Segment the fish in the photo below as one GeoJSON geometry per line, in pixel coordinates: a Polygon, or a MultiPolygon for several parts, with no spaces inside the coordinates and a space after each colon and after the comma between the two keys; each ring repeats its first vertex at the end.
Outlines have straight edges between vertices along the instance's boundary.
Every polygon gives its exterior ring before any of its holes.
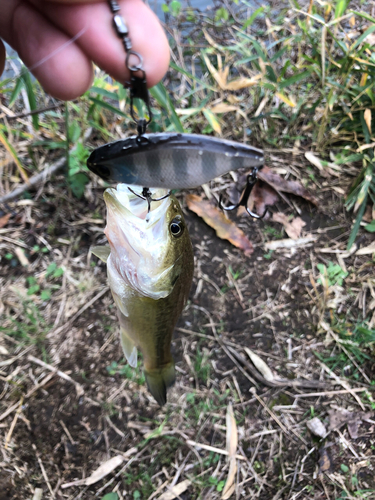
{"type": "Polygon", "coordinates": [[[90,170],[107,182],[116,182],[155,188],[180,189],[189,189],[197,187],[232,170],[236,170],[243,167],[250,168],[262,166],[264,161],[263,151],[251,146],[236,142],[198,134],[164,133],[154,133],[141,136],[134,136],[100,146],[91,153],[87,161],[87,165],[90,170]]]}
{"type": "Polygon", "coordinates": [[[107,209],[107,222],[105,232],[109,245],[93,247],[91,252],[107,264],[108,281],[117,310],[120,326],[120,336],[123,352],[129,364],[133,367],[137,367],[137,354],[138,350],[143,354],[144,372],[148,388],[159,405],[163,406],[167,400],[167,390],[175,381],[175,367],[171,352],[171,344],[174,328],[188,298],[193,276],[194,264],[193,250],[187,226],[178,200],[172,195],[159,200],[169,192],[164,189],[150,190],[153,197],[149,213],[146,201],[138,196],[135,187],[131,193],[127,185],[120,184],[115,188],[109,188],[103,193],[107,209]]]}

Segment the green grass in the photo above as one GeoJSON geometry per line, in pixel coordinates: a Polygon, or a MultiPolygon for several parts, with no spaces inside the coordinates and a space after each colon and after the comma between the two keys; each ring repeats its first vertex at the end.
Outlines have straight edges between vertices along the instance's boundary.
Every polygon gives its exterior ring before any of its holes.
{"type": "Polygon", "coordinates": [[[123,363],[118,363],[114,361],[108,366],[107,365],[107,370],[110,375],[115,375],[117,374],[129,380],[133,381],[139,385],[145,385],[145,377],[143,371],[143,363],[141,358],[141,354],[139,352],[138,357],[138,362],[136,368],[131,367],[126,361],[125,359],[123,363]]]}
{"type": "MultiPolygon", "coordinates": [[[[170,131],[212,133],[228,135],[243,141],[244,131],[253,144],[278,148],[293,147],[298,140],[307,149],[313,149],[322,159],[323,168],[332,168],[339,171],[353,165],[358,171],[345,201],[347,210],[352,211],[354,222],[348,244],[349,249],[356,239],[367,203],[375,203],[375,177],[373,148],[369,147],[375,128],[375,55],[370,37],[375,33],[375,20],[364,10],[350,10],[351,3],[343,0],[321,3],[313,2],[310,13],[295,0],[292,8],[273,11],[266,5],[245,16],[234,19],[226,7],[221,5],[208,16],[199,14],[177,0],[165,7],[178,29],[184,27],[184,47],[178,46],[183,56],[183,64],[171,63],[168,88],[162,82],[151,89],[153,120],[150,126],[150,132],[170,131]],[[225,113],[215,110],[215,100],[226,106],[234,104],[236,109],[225,113]],[[197,23],[201,23],[209,37],[193,32],[197,23]],[[272,29],[267,28],[265,18],[271,19],[272,29]],[[245,81],[253,78],[256,84],[248,86],[245,81]],[[231,27],[231,36],[225,36],[231,27]]],[[[48,132],[43,143],[31,141],[30,147],[57,148],[68,150],[69,144],[78,143],[80,147],[68,158],[67,183],[76,196],[83,196],[88,177],[85,164],[88,152],[79,142],[88,126],[93,127],[105,142],[117,138],[115,125],[128,130],[135,130],[129,114],[129,96],[120,84],[109,84],[106,75],[98,73],[92,88],[76,103],[47,113],[41,118],[35,113],[32,121],[35,131],[48,132]],[[65,132],[58,128],[62,118],[65,123],[65,132]]],[[[5,80],[0,87],[10,109],[16,109],[24,87],[31,110],[36,110],[43,99],[43,89],[24,69],[15,81],[5,80]]],[[[10,126],[0,125],[3,143],[8,147],[23,130],[13,121],[10,126]]],[[[22,161],[14,149],[13,155],[20,171],[22,161]]],[[[144,111],[141,103],[136,103],[136,112],[142,115],[144,111]]],[[[176,41],[170,39],[172,49],[177,51],[176,41]]],[[[238,7],[244,6],[246,2],[238,1],[238,7]]]]}
{"type": "Polygon", "coordinates": [[[34,345],[42,352],[44,357],[46,357],[45,344],[45,340],[47,335],[51,329],[51,325],[48,324],[43,317],[36,304],[31,300],[20,299],[20,309],[17,313],[16,317],[9,317],[0,327],[0,331],[5,335],[13,338],[18,341],[21,346],[25,346],[34,345]]]}

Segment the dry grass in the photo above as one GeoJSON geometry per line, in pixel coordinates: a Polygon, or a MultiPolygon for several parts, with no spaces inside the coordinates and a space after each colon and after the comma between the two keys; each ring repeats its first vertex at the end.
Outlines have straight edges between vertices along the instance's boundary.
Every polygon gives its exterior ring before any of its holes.
{"type": "MultiPolygon", "coordinates": [[[[267,164],[284,179],[299,181],[319,199],[317,208],[297,196],[284,195],[270,211],[300,218],[306,223],[301,234],[307,243],[272,250],[274,243],[287,238],[282,224],[268,215],[263,221],[253,221],[244,214],[229,215],[254,244],[254,252],[249,259],[227,242],[218,239],[213,230],[185,207],[184,193],[177,194],[184,207],[195,252],[196,266],[190,300],[176,328],[173,349],[178,375],[167,405],[160,410],[147,391],[141,369],[131,370],[122,358],[115,309],[108,289],[104,265],[89,253],[91,245],[104,243],[105,210],[102,199],[103,183],[89,175],[82,199],[72,196],[72,175],[55,175],[52,180],[37,184],[37,191],[7,203],[0,215],[0,500],[76,499],[220,499],[375,499],[375,433],[374,397],[375,287],[371,234],[362,230],[350,251],[345,250],[353,222],[343,208],[343,197],[358,169],[356,164],[345,165],[308,163],[303,155],[315,146],[312,137],[298,140],[298,122],[290,126],[287,140],[279,120],[268,114],[253,131],[257,140],[279,138],[281,147],[267,147],[267,164]],[[103,463],[106,469],[93,478],[93,474],[103,463]]],[[[65,118],[58,110],[56,115],[44,114],[39,132],[33,129],[30,116],[13,119],[8,138],[31,175],[40,173],[63,154],[36,146],[29,155],[30,141],[65,139],[65,118]]],[[[245,96],[221,88],[206,68],[193,98],[207,101],[209,110],[232,99],[238,111],[219,119],[223,136],[241,138],[249,125],[244,111],[248,105],[253,112],[272,105],[253,86],[245,96]]],[[[95,105],[87,116],[88,96],[71,113],[71,125],[92,126],[115,138],[121,134],[123,122],[95,105]]],[[[182,122],[194,131],[211,131],[216,122],[200,111],[187,122],[184,117],[189,106],[189,76],[176,89],[172,73],[170,83],[180,100],[182,122]]],[[[23,184],[12,154],[0,152],[2,196],[23,184]]],[[[196,191],[212,199],[233,188],[233,178],[229,176],[196,191]]],[[[203,47],[220,60],[212,22],[204,16],[209,35],[203,47]]],[[[173,60],[186,69],[186,56],[176,47],[173,60]]],[[[200,33],[191,58],[197,57],[204,36],[200,33]]],[[[234,34],[228,29],[222,42],[233,42],[234,34]]],[[[227,53],[227,64],[235,62],[235,52],[227,53]]],[[[50,103],[46,96],[40,95],[41,107],[50,103]]],[[[25,110],[21,95],[16,112],[25,110]]],[[[240,67],[241,77],[253,77],[240,67]]],[[[95,83],[106,86],[103,79],[95,83]]]]}

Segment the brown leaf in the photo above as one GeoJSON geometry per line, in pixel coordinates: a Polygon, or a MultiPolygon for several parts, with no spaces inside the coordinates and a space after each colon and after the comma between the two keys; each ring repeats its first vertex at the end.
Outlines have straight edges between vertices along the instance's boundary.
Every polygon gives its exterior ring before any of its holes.
{"type": "Polygon", "coordinates": [[[319,451],[320,456],[319,460],[319,464],[320,472],[325,472],[332,471],[332,462],[327,450],[327,449],[323,447],[319,451]]]}
{"type": "Polygon", "coordinates": [[[244,349],[256,368],[267,381],[272,381],[274,380],[274,376],[271,369],[269,367],[257,354],[245,346],[244,349]]]}
{"type": "Polygon", "coordinates": [[[256,85],[258,81],[262,76],[262,74],[259,74],[251,78],[248,78],[242,77],[238,79],[228,82],[225,86],[225,90],[230,90],[235,91],[246,88],[256,85]]]}
{"type": "Polygon", "coordinates": [[[372,418],[373,412],[351,412],[343,408],[336,408],[328,411],[329,419],[329,430],[333,430],[340,429],[343,425],[347,424],[348,430],[350,435],[352,439],[356,439],[358,436],[358,430],[360,425],[363,421],[367,419],[372,418]]]}
{"type": "Polygon", "coordinates": [[[273,220],[276,222],[282,223],[284,227],[287,234],[291,239],[296,240],[300,237],[302,229],[306,224],[303,220],[299,217],[294,218],[290,221],[288,216],[283,213],[273,213],[273,220]]]}
{"type": "Polygon", "coordinates": [[[224,103],[219,103],[211,108],[211,111],[216,114],[225,113],[233,111],[237,111],[239,109],[237,106],[224,103]]]}
{"type": "Polygon", "coordinates": [[[229,457],[229,469],[227,478],[222,494],[222,500],[229,499],[233,492],[235,488],[235,480],[237,469],[236,457],[236,453],[238,442],[238,434],[236,422],[234,417],[233,408],[230,403],[227,408],[226,419],[226,447],[229,457]]]}
{"type": "Polygon", "coordinates": [[[168,490],[159,497],[158,500],[173,500],[176,498],[182,498],[178,495],[180,495],[185,492],[190,485],[191,485],[191,481],[189,480],[185,480],[172,487],[169,487],[168,490]]]}
{"type": "Polygon", "coordinates": [[[226,447],[229,457],[235,457],[238,443],[238,435],[236,422],[234,417],[233,408],[230,402],[227,408],[226,419],[226,447]]]}
{"type": "Polygon", "coordinates": [[[94,484],[99,481],[105,477],[118,467],[122,463],[124,459],[122,455],[116,455],[104,463],[97,469],[87,478],[85,480],[85,485],[89,486],[90,485],[94,484]]]}
{"type": "Polygon", "coordinates": [[[221,238],[229,241],[235,246],[243,250],[246,256],[250,256],[253,251],[253,246],[251,242],[247,237],[242,230],[237,227],[235,223],[226,218],[223,212],[206,200],[197,195],[190,194],[186,196],[188,208],[199,216],[211,227],[215,229],[217,235],[221,238]]]}
{"type": "Polygon", "coordinates": [[[364,113],[364,118],[369,131],[370,135],[372,134],[371,124],[372,120],[372,116],[371,109],[366,109],[364,113]]]}
{"type": "Polygon", "coordinates": [[[261,171],[258,172],[258,178],[262,180],[268,184],[278,192],[285,192],[299,196],[309,201],[315,205],[319,205],[317,199],[306,189],[297,181],[289,181],[285,179],[279,175],[272,172],[268,167],[264,167],[261,171]]]}
{"type": "Polygon", "coordinates": [[[237,465],[235,457],[231,457],[230,460],[229,469],[227,479],[224,487],[222,493],[222,500],[226,500],[230,498],[232,495],[235,489],[235,478],[237,470],[237,465]]]}
{"type": "Polygon", "coordinates": [[[7,214],[3,216],[0,219],[0,228],[3,228],[8,222],[11,216],[11,214],[7,214]]]}
{"type": "Polygon", "coordinates": [[[255,206],[258,214],[262,215],[265,211],[267,206],[272,206],[278,201],[279,197],[276,191],[269,185],[265,183],[256,183],[251,194],[248,206],[253,211],[255,206]]]}

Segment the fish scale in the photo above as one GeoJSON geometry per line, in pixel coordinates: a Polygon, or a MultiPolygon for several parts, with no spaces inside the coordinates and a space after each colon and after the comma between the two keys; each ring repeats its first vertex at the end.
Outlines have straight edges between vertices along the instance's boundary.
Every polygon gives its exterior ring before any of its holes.
{"type": "MultiPolygon", "coordinates": [[[[167,388],[173,384],[175,379],[175,370],[171,350],[171,344],[174,328],[188,297],[193,275],[194,262],[192,246],[181,208],[176,198],[172,196],[154,202],[149,213],[142,206],[142,201],[121,184],[115,189],[107,189],[103,195],[107,206],[107,225],[105,231],[110,247],[92,247],[92,253],[107,263],[108,281],[118,312],[121,334],[121,342],[125,356],[132,367],[137,367],[137,350],[142,351],[146,381],[150,391],[160,405],[166,404],[167,388]],[[172,230],[172,225],[178,225],[181,232],[177,237],[172,230]]],[[[152,193],[156,198],[166,193],[164,189],[152,193]]]]}
{"type": "Polygon", "coordinates": [[[146,186],[152,188],[179,189],[188,189],[197,187],[232,170],[259,167],[263,165],[264,159],[262,150],[238,142],[225,140],[209,136],[193,134],[158,133],[131,137],[101,146],[92,152],[87,162],[88,168],[103,179],[109,182],[118,182],[133,185],[146,186]]]}

